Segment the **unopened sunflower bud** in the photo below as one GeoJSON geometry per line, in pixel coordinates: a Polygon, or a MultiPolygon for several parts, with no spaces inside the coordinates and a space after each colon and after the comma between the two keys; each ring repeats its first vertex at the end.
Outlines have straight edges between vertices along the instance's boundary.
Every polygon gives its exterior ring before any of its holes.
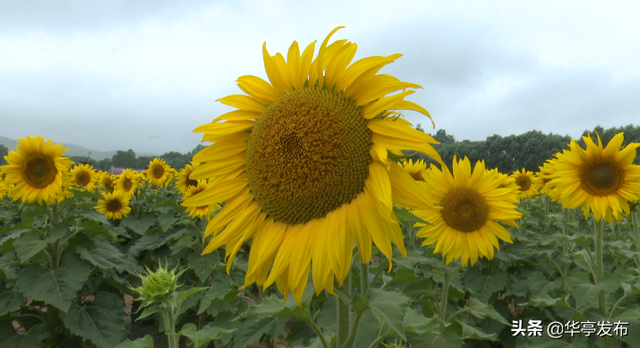
{"type": "Polygon", "coordinates": [[[187,269],[180,270],[176,275],[177,266],[171,271],[168,270],[168,264],[163,268],[160,262],[158,268],[154,273],[146,266],[147,273],[146,276],[140,273],[136,274],[141,278],[142,284],[140,287],[130,288],[139,294],[139,298],[137,300],[143,301],[143,307],[146,307],[155,303],[160,303],[177,290],[181,285],[176,284],[178,279],[187,269]]]}

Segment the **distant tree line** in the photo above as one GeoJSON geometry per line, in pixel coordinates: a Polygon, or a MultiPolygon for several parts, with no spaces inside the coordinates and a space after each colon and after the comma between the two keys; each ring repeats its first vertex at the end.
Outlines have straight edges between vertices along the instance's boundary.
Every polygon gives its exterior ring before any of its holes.
{"type": "MultiPolygon", "coordinates": [[[[85,163],[92,164],[94,168],[102,170],[107,170],[112,166],[120,168],[145,169],[148,167],[149,162],[156,158],[156,156],[136,156],[135,152],[131,149],[127,150],[128,151],[119,150],[113,155],[111,159],[107,158],[100,160],[96,160],[87,156],[70,156],[68,157],[76,163],[85,163]]],[[[169,152],[157,157],[165,160],[166,163],[175,169],[180,170],[187,164],[191,162],[193,155],[206,146],[199,145],[190,152],[184,154],[174,151],[169,152]]]]}
{"type": "MultiPolygon", "coordinates": [[[[501,136],[496,134],[480,141],[472,141],[468,140],[456,141],[453,135],[447,134],[442,128],[431,136],[441,143],[433,146],[450,169],[454,154],[459,158],[467,156],[472,163],[484,159],[487,168],[498,168],[500,172],[509,174],[517,170],[524,168],[530,171],[538,171],[545,161],[552,158],[554,154],[568,148],[571,139],[569,135],[547,134],[534,130],[519,135],[501,136]]],[[[595,127],[592,131],[586,130],[582,133],[585,136],[590,133],[593,140],[597,143],[596,131],[605,146],[614,135],[623,131],[625,136],[623,146],[631,142],[640,142],[640,126],[629,125],[624,127],[616,127],[605,129],[600,126],[595,127]]],[[[429,163],[436,162],[420,153],[415,153],[409,157],[415,160],[424,159],[429,163]]],[[[584,142],[581,138],[576,140],[584,148],[584,142]]],[[[640,158],[636,156],[635,163],[640,165],[640,158]]],[[[418,129],[423,131],[418,125],[418,129]]]]}

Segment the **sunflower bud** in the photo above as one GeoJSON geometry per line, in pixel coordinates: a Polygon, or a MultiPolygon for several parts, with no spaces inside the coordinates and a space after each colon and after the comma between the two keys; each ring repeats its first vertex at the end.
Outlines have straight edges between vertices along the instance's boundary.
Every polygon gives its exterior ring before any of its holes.
{"type": "Polygon", "coordinates": [[[130,288],[139,294],[138,300],[144,301],[143,308],[156,303],[160,303],[177,290],[181,285],[176,284],[178,279],[187,269],[180,270],[176,275],[177,265],[173,270],[168,271],[168,261],[164,268],[163,268],[160,262],[157,270],[153,272],[146,266],[147,274],[146,276],[140,273],[136,274],[141,278],[142,284],[140,287],[130,288]]]}

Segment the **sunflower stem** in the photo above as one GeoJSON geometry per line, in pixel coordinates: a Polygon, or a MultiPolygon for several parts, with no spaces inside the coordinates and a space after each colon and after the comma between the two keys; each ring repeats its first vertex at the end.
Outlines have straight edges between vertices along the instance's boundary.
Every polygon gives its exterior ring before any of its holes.
{"type": "Polygon", "coordinates": [[[442,292],[442,297],[440,305],[439,314],[440,319],[444,322],[446,317],[446,310],[448,302],[448,294],[450,283],[450,276],[451,278],[450,272],[445,270],[443,273],[444,273],[444,280],[442,292]]]}
{"type": "Polygon", "coordinates": [[[638,212],[634,211],[632,211],[630,215],[631,215],[631,223],[634,240],[635,244],[640,244],[640,227],[638,224],[638,212]]]}
{"type": "MultiPolygon", "coordinates": [[[[350,326],[351,322],[350,317],[350,305],[343,302],[342,298],[338,297],[337,300],[337,323],[338,327],[337,340],[337,348],[351,348],[346,346],[348,340],[350,335],[350,326]]],[[[350,270],[341,288],[342,291],[346,293],[350,296],[351,294],[350,287],[351,289],[351,270],[350,270]]]]}
{"type": "Polygon", "coordinates": [[[361,276],[361,287],[360,291],[363,298],[365,298],[367,292],[369,287],[369,264],[367,263],[362,263],[360,264],[361,276]]]}
{"type": "MultiPolygon", "coordinates": [[[[568,233],[569,213],[568,209],[564,208],[562,209],[563,213],[563,220],[562,231],[564,239],[563,240],[563,254],[566,259],[569,249],[568,233]]],[[[563,270],[563,276],[565,276],[569,274],[570,265],[568,261],[564,261],[563,270]]]]}
{"type": "MultiPolygon", "coordinates": [[[[602,278],[604,277],[603,254],[603,230],[604,220],[600,219],[599,221],[595,221],[594,235],[595,255],[595,261],[596,285],[601,282],[602,278]]],[[[600,307],[605,314],[606,312],[605,294],[604,289],[600,291],[599,299],[599,303],[600,307]]]]}

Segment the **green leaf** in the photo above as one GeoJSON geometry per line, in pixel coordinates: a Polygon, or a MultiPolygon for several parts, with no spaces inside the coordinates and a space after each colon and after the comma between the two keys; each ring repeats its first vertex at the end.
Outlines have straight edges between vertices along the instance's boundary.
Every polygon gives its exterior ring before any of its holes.
{"type": "Polygon", "coordinates": [[[86,210],[79,214],[81,216],[90,220],[100,223],[104,225],[110,225],[110,222],[105,215],[101,214],[96,211],[92,209],[90,210],[86,210]]]}
{"type": "Polygon", "coordinates": [[[487,302],[493,294],[503,290],[507,284],[508,276],[504,270],[499,269],[488,275],[482,275],[475,267],[467,273],[465,280],[467,287],[475,292],[477,296],[476,297],[482,302],[487,302]]]}
{"type": "Polygon", "coordinates": [[[469,313],[479,318],[483,318],[488,317],[497,321],[507,326],[511,324],[491,306],[485,304],[474,298],[470,298],[469,313]]]}
{"type": "Polygon", "coordinates": [[[113,347],[120,343],[126,336],[124,319],[124,306],[122,298],[113,293],[107,292],[98,292],[95,297],[94,301],[81,306],[76,302],[71,306],[66,314],[60,313],[60,317],[68,329],[73,333],[85,339],[89,339],[99,348],[108,348],[113,347]]]}
{"type": "Polygon", "coordinates": [[[2,342],[2,348],[24,348],[41,347],[41,342],[50,335],[48,330],[44,324],[36,324],[28,330],[23,334],[19,334],[12,337],[2,342]]]}
{"type": "Polygon", "coordinates": [[[16,282],[16,287],[24,294],[31,297],[35,300],[40,300],[57,308],[64,312],[68,311],[76,294],[82,287],[84,283],[88,278],[93,269],[91,265],[74,254],[66,254],[63,258],[61,267],[54,270],[46,270],[38,265],[31,265],[19,271],[16,282]]]}
{"type": "Polygon", "coordinates": [[[121,220],[120,226],[125,227],[130,229],[139,235],[145,235],[148,230],[155,224],[156,220],[156,216],[149,214],[143,214],[140,220],[136,220],[134,216],[130,215],[125,218],[121,220]]]}
{"type": "Polygon", "coordinates": [[[423,334],[427,333],[429,334],[438,333],[441,328],[443,324],[439,318],[428,318],[424,316],[420,310],[416,309],[408,309],[405,314],[404,323],[405,329],[409,332],[414,332],[419,334],[423,334]]]}
{"type": "Polygon", "coordinates": [[[159,231],[151,235],[144,235],[137,240],[128,250],[127,254],[137,256],[140,251],[147,250],[153,250],[158,248],[166,243],[166,241],[163,236],[159,231]]]}
{"type": "Polygon", "coordinates": [[[487,334],[473,327],[463,323],[461,323],[463,330],[462,339],[472,339],[481,340],[498,341],[498,337],[496,333],[487,334]]]}
{"type": "Polygon", "coordinates": [[[408,340],[411,344],[411,347],[418,347],[441,348],[462,348],[462,341],[459,336],[452,332],[448,332],[442,335],[438,334],[431,334],[419,335],[415,333],[408,333],[407,336],[408,340]]]}
{"type": "Polygon", "coordinates": [[[219,339],[221,335],[228,334],[233,332],[238,329],[227,329],[213,326],[211,323],[199,330],[197,328],[194,324],[189,323],[184,325],[179,333],[179,335],[187,337],[195,344],[195,348],[199,348],[203,346],[212,340],[219,339]]]}
{"type": "Polygon", "coordinates": [[[1,317],[8,313],[11,313],[18,309],[20,305],[26,303],[26,299],[20,292],[14,291],[8,290],[10,291],[5,291],[0,293],[0,317],[1,317]]]}
{"type": "Polygon", "coordinates": [[[35,232],[30,232],[23,234],[15,240],[13,244],[18,257],[22,263],[28,263],[32,257],[39,253],[46,248],[48,243],[40,238],[35,232]]]}
{"type": "Polygon", "coordinates": [[[163,232],[167,232],[170,228],[175,222],[177,220],[174,213],[170,213],[168,214],[163,214],[158,216],[157,220],[159,225],[163,232]]]}
{"type": "Polygon", "coordinates": [[[579,309],[589,304],[591,308],[597,306],[596,300],[599,296],[600,291],[608,287],[607,284],[610,284],[616,281],[609,278],[609,282],[605,282],[595,285],[591,282],[591,278],[585,273],[581,272],[577,272],[565,278],[565,284],[568,288],[575,299],[577,308],[579,309]]]}
{"type": "Polygon", "coordinates": [[[89,250],[84,247],[78,247],[76,250],[82,259],[84,259],[90,262],[95,266],[104,270],[114,268],[119,272],[126,271],[132,273],[137,271],[142,273],[143,269],[136,261],[120,252],[120,250],[110,243],[96,239],[95,243],[96,247],[90,250],[89,250]]]}
{"type": "Polygon", "coordinates": [[[215,266],[221,262],[221,258],[219,253],[215,252],[204,255],[200,255],[199,253],[193,252],[188,255],[186,260],[189,269],[193,270],[200,280],[204,283],[211,276],[215,266]]]}
{"type": "Polygon", "coordinates": [[[429,224],[428,222],[414,215],[412,212],[405,208],[398,208],[394,206],[393,210],[396,216],[399,220],[401,220],[402,225],[406,225],[409,222],[416,222],[425,224],[429,224]]]}
{"type": "Polygon", "coordinates": [[[367,293],[367,298],[369,301],[369,307],[381,323],[385,323],[391,327],[394,331],[406,340],[404,329],[404,317],[410,298],[403,294],[398,290],[391,292],[380,289],[370,289],[367,293]]]}
{"type": "Polygon", "coordinates": [[[260,320],[255,320],[251,317],[241,323],[237,331],[234,332],[235,339],[234,340],[234,348],[245,348],[250,344],[260,339],[265,334],[271,337],[277,337],[284,332],[286,323],[290,319],[284,318],[268,318],[260,320]]]}
{"type": "Polygon", "coordinates": [[[290,296],[287,301],[287,303],[283,303],[283,300],[275,296],[269,296],[271,297],[264,298],[260,304],[251,307],[251,314],[258,319],[286,317],[301,318],[305,317],[304,309],[298,306],[294,299],[290,296]]]}
{"type": "Polygon", "coordinates": [[[154,342],[152,336],[148,335],[145,336],[145,337],[137,339],[138,340],[132,341],[127,339],[127,340],[121,343],[114,348],[153,348],[154,346],[154,342]]]}
{"type": "Polygon", "coordinates": [[[201,314],[206,311],[213,302],[220,301],[224,299],[226,295],[234,290],[226,283],[221,281],[217,281],[210,286],[206,292],[201,300],[200,308],[197,314],[201,314]]]}

